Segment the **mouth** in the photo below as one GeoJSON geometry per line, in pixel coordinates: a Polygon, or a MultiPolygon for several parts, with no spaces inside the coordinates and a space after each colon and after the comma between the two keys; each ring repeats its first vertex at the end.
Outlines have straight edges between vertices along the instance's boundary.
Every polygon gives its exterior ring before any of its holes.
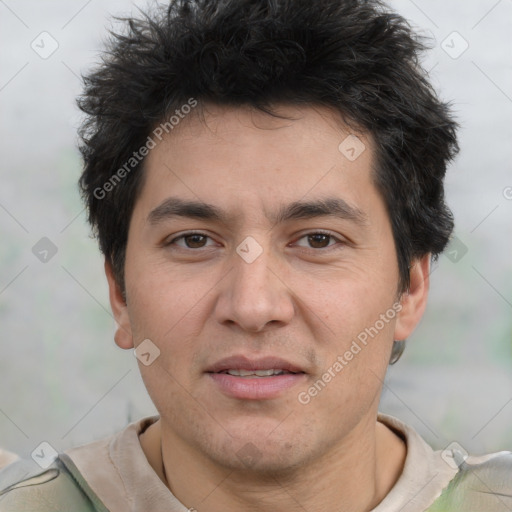
{"type": "Polygon", "coordinates": [[[249,378],[263,378],[275,376],[280,375],[291,375],[303,372],[291,372],[287,370],[281,369],[261,369],[257,370],[235,369],[229,369],[218,373],[226,374],[238,377],[249,378]]]}
{"type": "Polygon", "coordinates": [[[296,364],[281,358],[272,356],[253,358],[243,355],[235,355],[219,360],[205,370],[208,373],[228,373],[237,376],[251,376],[266,377],[271,376],[277,373],[294,374],[301,373],[305,373],[304,369],[296,364]]]}
{"type": "Polygon", "coordinates": [[[245,400],[268,400],[282,396],[293,387],[306,378],[306,372],[299,366],[283,359],[272,357],[253,359],[243,356],[233,356],[219,361],[205,371],[214,383],[214,388],[229,397],[245,400]]]}

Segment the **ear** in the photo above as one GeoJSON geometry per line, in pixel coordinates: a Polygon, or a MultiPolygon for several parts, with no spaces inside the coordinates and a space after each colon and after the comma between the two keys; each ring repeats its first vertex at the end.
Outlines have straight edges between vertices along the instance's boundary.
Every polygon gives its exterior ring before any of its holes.
{"type": "Polygon", "coordinates": [[[111,307],[116,323],[116,331],[114,337],[116,344],[121,348],[126,349],[130,349],[134,347],[130,321],[127,306],[120,287],[115,278],[111,262],[106,257],[104,266],[109,288],[109,296],[111,307]]]}
{"type": "Polygon", "coordinates": [[[400,302],[402,308],[397,317],[394,336],[394,340],[404,340],[408,338],[418,324],[425,310],[428,296],[431,253],[413,261],[410,270],[410,285],[409,290],[404,292],[401,297],[400,302]]]}

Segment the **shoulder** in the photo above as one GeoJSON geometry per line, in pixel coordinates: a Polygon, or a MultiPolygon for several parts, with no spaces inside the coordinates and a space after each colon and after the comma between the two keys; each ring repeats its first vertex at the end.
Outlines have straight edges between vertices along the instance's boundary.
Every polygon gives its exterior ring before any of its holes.
{"type": "Polygon", "coordinates": [[[80,446],[74,447],[63,453],[46,469],[42,469],[31,460],[19,460],[0,470],[0,512],[28,511],[35,512],[51,510],[57,512],[106,512],[115,505],[116,509],[128,509],[129,505],[120,471],[139,473],[143,461],[149,467],[139,443],[138,435],[159,418],[155,416],[137,421],[111,436],[80,446]]]}
{"type": "Polygon", "coordinates": [[[455,454],[454,459],[459,466],[459,470],[439,498],[429,510],[431,512],[446,510],[485,511],[489,512],[505,510],[512,510],[512,452],[504,451],[482,456],[470,456],[464,457],[460,454],[455,454]]]}
{"type": "Polygon", "coordinates": [[[33,462],[26,460],[19,460],[4,468],[0,473],[0,512],[13,512],[23,510],[28,510],[32,512],[52,510],[62,512],[72,510],[76,512],[103,512],[107,510],[98,503],[94,503],[95,499],[88,495],[87,488],[69,470],[63,460],[67,456],[61,455],[46,469],[38,468],[33,462]]]}
{"type": "Polygon", "coordinates": [[[17,455],[7,451],[4,449],[0,448],[0,470],[6,466],[10,464],[19,458],[17,455]]]}

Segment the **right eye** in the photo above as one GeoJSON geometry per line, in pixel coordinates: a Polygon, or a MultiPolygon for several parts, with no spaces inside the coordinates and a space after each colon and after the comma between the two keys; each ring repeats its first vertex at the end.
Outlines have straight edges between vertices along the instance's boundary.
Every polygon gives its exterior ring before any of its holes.
{"type": "Polygon", "coordinates": [[[201,232],[187,232],[175,237],[170,240],[165,242],[163,246],[167,247],[175,245],[183,249],[199,249],[205,247],[209,247],[205,243],[207,239],[213,240],[209,236],[201,232]],[[178,243],[178,241],[183,241],[183,243],[178,243]]]}

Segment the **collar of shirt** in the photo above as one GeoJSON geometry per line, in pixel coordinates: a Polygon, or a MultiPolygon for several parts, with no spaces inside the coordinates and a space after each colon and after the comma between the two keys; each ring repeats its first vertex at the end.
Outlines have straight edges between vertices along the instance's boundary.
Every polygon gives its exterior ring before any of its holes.
{"type": "MultiPolygon", "coordinates": [[[[158,419],[158,415],[134,422],[112,437],[80,447],[69,450],[68,454],[92,489],[111,512],[126,512],[126,510],[166,510],[170,512],[186,512],[190,510],[172,494],[151,467],[140,445],[139,435],[158,419]]],[[[400,510],[402,512],[416,512],[423,511],[435,501],[457,473],[458,467],[442,458],[442,451],[434,451],[419,435],[414,429],[395,418],[384,414],[378,414],[378,420],[393,430],[405,440],[407,448],[407,455],[402,473],[395,485],[384,499],[372,512],[388,512],[400,510]]]]}

